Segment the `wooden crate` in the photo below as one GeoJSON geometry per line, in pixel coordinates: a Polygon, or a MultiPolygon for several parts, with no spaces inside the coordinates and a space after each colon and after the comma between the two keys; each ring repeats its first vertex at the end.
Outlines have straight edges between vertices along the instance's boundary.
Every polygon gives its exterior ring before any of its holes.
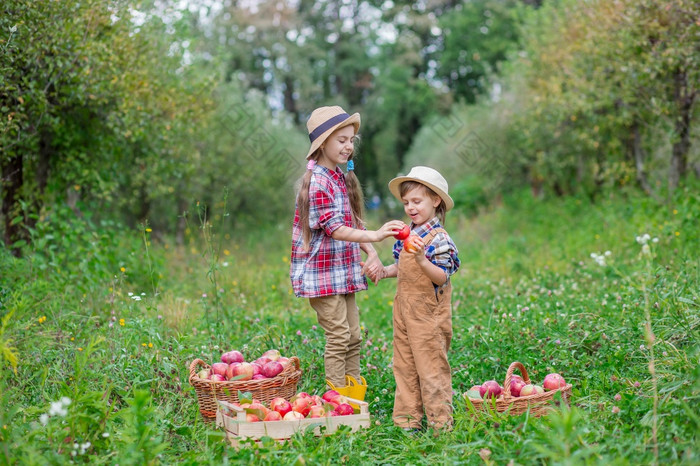
{"type": "Polygon", "coordinates": [[[229,440],[234,447],[238,447],[241,440],[252,438],[257,440],[265,436],[284,442],[297,432],[312,429],[316,436],[333,434],[342,425],[348,425],[353,432],[370,426],[370,417],[367,402],[347,398],[349,402],[359,405],[360,414],[315,418],[308,418],[292,421],[271,421],[247,422],[245,410],[225,401],[219,400],[219,407],[216,418],[217,426],[224,429],[229,440]]]}

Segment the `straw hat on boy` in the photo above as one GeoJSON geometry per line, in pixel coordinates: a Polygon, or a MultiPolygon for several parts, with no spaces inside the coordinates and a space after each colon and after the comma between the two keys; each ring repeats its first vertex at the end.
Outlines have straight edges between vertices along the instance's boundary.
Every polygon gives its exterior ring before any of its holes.
{"type": "Polygon", "coordinates": [[[358,113],[351,115],[347,113],[339,106],[328,106],[315,109],[311,114],[307,122],[307,127],[311,144],[309,151],[306,157],[307,161],[311,156],[335,130],[351,124],[354,125],[355,133],[359,132],[360,124],[360,114],[358,113]]]}
{"type": "Polygon", "coordinates": [[[388,184],[390,192],[401,201],[400,188],[401,183],[408,181],[414,181],[422,184],[428,187],[436,193],[445,203],[447,212],[454,207],[454,202],[448,193],[448,184],[442,175],[437,171],[432,168],[424,166],[417,166],[412,168],[407,176],[400,176],[393,179],[388,184]]]}

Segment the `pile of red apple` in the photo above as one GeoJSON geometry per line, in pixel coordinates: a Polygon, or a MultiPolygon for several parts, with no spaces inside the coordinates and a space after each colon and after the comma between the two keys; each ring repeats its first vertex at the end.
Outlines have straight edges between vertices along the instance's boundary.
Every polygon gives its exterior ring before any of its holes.
{"type": "Polygon", "coordinates": [[[251,362],[246,362],[241,352],[235,350],[226,352],[221,355],[221,362],[213,363],[209,369],[204,369],[198,372],[197,376],[202,379],[218,382],[229,381],[242,381],[266,379],[273,378],[280,374],[291,363],[289,358],[281,356],[280,352],[275,349],[271,349],[262,354],[262,356],[251,362]]]}
{"type": "Polygon", "coordinates": [[[336,416],[354,415],[354,408],[346,402],[346,399],[334,390],[328,390],[321,396],[301,392],[292,397],[289,401],[282,397],[278,397],[271,400],[268,407],[260,400],[240,398],[240,403],[231,403],[235,406],[242,408],[246,411],[246,420],[250,422],[273,421],[294,421],[307,418],[318,418],[336,416]]]}
{"type": "MultiPolygon", "coordinates": [[[[550,373],[544,379],[542,387],[531,383],[526,383],[519,375],[512,375],[510,385],[510,392],[512,397],[525,397],[544,393],[546,391],[556,390],[566,386],[566,382],[562,376],[556,373],[550,373]]],[[[464,394],[469,398],[474,399],[501,398],[505,393],[505,389],[494,380],[484,382],[482,385],[475,385],[464,394]]]]}

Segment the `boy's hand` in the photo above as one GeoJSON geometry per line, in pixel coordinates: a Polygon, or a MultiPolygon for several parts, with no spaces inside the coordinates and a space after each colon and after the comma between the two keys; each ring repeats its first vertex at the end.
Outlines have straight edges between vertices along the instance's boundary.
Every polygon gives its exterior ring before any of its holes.
{"type": "Polygon", "coordinates": [[[428,260],[425,255],[425,245],[424,241],[418,235],[413,235],[405,240],[404,246],[404,250],[410,254],[414,255],[414,257],[418,263],[428,260]]]}

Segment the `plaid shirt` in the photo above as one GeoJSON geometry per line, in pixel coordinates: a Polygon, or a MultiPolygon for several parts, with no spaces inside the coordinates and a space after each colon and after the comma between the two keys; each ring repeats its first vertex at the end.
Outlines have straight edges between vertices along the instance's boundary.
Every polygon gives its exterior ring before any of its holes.
{"type": "Polygon", "coordinates": [[[313,170],[309,188],[309,223],[312,233],[308,251],[304,251],[302,230],[299,220],[298,209],[295,213],[293,228],[290,272],[291,282],[296,297],[317,297],[340,294],[348,294],[367,289],[367,281],[362,273],[360,264],[361,258],[359,243],[334,240],[330,235],[341,226],[353,227],[352,215],[344,175],[337,167],[335,172],[317,164],[313,170]]]}
{"type": "MultiPolygon", "coordinates": [[[[460,267],[460,262],[456,245],[446,233],[437,233],[432,242],[425,249],[427,259],[445,271],[447,275],[448,281],[451,275],[455,273],[460,267]]],[[[411,232],[423,238],[432,230],[436,228],[441,228],[438,218],[434,218],[422,225],[418,226],[411,224],[411,232]]],[[[393,253],[396,262],[398,263],[400,253],[402,249],[404,241],[400,240],[394,244],[393,253]]]]}

